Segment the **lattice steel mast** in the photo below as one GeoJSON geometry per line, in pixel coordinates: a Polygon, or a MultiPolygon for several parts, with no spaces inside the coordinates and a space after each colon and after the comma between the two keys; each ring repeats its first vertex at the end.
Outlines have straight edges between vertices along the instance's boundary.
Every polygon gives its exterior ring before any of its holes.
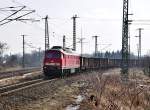
{"type": "Polygon", "coordinates": [[[142,28],[138,28],[139,32],[139,59],[141,59],[141,31],[144,29],[142,28]]]}
{"type": "Polygon", "coordinates": [[[75,15],[72,17],[73,21],[73,50],[76,51],[76,18],[80,18],[76,16],[78,15],[75,15]]]}
{"type": "Polygon", "coordinates": [[[141,31],[144,29],[142,28],[138,28],[139,34],[139,36],[135,36],[135,37],[139,37],[138,50],[138,66],[140,66],[141,56],[141,31]]]}
{"type": "Polygon", "coordinates": [[[49,35],[48,22],[48,15],[44,18],[45,20],[45,51],[49,49],[49,35]]]}
{"type": "Polygon", "coordinates": [[[99,36],[93,36],[95,39],[95,57],[97,57],[98,50],[98,46],[97,39],[99,36]]]}
{"type": "Polygon", "coordinates": [[[67,47],[66,46],[66,36],[64,34],[63,39],[63,48],[67,47]]]}
{"type": "Polygon", "coordinates": [[[122,63],[121,68],[122,70],[121,71],[123,80],[126,80],[128,77],[128,55],[129,57],[128,52],[128,7],[129,3],[128,5],[128,0],[123,0],[123,19],[122,34],[122,63]]]}
{"type": "Polygon", "coordinates": [[[22,64],[23,69],[25,66],[25,41],[24,37],[27,35],[20,35],[23,37],[23,51],[22,64]]]}

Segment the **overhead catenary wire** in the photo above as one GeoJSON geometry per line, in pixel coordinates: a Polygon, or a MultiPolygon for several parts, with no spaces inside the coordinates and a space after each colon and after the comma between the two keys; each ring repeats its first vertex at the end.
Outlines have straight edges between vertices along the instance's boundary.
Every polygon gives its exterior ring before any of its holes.
{"type": "MultiPolygon", "coordinates": [[[[43,31],[44,31],[44,29],[38,25],[34,26],[36,25],[32,25],[23,21],[20,21],[26,24],[39,29],[43,31]]],[[[6,20],[11,20],[6,22],[8,22],[12,21],[13,20],[19,20],[17,21],[24,20],[34,20],[32,19],[20,19],[14,18],[16,19],[8,19],[6,20]]],[[[21,16],[17,18],[23,17],[21,16]]],[[[20,7],[22,6],[17,6],[20,7]]],[[[7,18],[9,18],[8,16],[7,18]]],[[[4,9],[4,8],[3,7],[3,9],[4,9]]],[[[5,13],[5,15],[6,15],[6,14],[5,13]]],[[[5,24],[5,23],[4,22],[4,24],[5,24]]],[[[3,24],[2,23],[2,25],[3,25],[3,24]]],[[[60,35],[59,34],[59,36],[60,36],[60,35]]]]}
{"type": "MultiPolygon", "coordinates": [[[[18,0],[9,0],[13,3],[19,5],[26,5],[22,3],[17,1],[18,0]]],[[[36,12],[35,14],[42,19],[42,16],[40,15],[36,12]]],[[[29,9],[33,9],[28,6],[27,7],[29,9]]]]}
{"type": "MultiPolygon", "coordinates": [[[[11,0],[12,3],[19,5],[26,5],[22,3],[17,1],[18,0],[11,0]]],[[[51,25],[55,25],[53,26],[57,27],[57,29],[63,30],[65,29],[61,29],[63,28],[60,29],[60,26],[63,26],[61,25],[59,25],[59,26],[54,23],[51,23],[51,25]]],[[[39,29],[43,31],[44,31],[44,29],[38,25],[34,26],[34,27],[39,29]]],[[[58,20],[63,19],[64,22],[64,19],[67,19],[65,18],[50,18],[53,20],[57,20],[60,19],[58,20]]],[[[43,17],[36,12],[36,14],[35,12],[36,16],[40,17],[41,20],[42,18],[43,17]]],[[[57,31],[57,36],[62,36],[60,33],[59,35],[57,31]]],[[[27,8],[31,10],[32,8],[31,9],[28,5],[27,8]]],[[[26,24],[28,24],[27,22],[26,24]]],[[[30,26],[32,26],[31,24],[30,26]]],[[[51,26],[50,28],[52,28],[51,26]]],[[[51,29],[53,30],[55,29],[51,29]]],[[[69,18],[68,17],[68,19],[69,19],[69,18]]],[[[68,20],[67,21],[68,23],[68,20]]],[[[66,21],[65,22],[66,24],[66,21]]],[[[61,22],[61,24],[62,24],[62,23],[61,22]]],[[[63,24],[64,24],[65,23],[63,23],[63,24]]],[[[66,31],[67,30],[65,30],[65,31],[66,31]]],[[[55,31],[53,31],[53,32],[54,32],[55,31]]],[[[56,32],[55,33],[56,35],[56,32]]]]}
{"type": "Polygon", "coordinates": [[[132,23],[132,25],[150,25],[150,23],[132,23]]]}
{"type": "Polygon", "coordinates": [[[26,6],[22,6],[21,9],[17,10],[15,10],[17,11],[13,13],[2,20],[0,22],[2,22],[6,20],[16,14],[20,11],[24,9],[25,7],[26,6]]]}
{"type": "Polygon", "coordinates": [[[31,48],[38,49],[40,48],[36,47],[29,43],[25,42],[25,44],[31,48]]]}
{"type": "Polygon", "coordinates": [[[22,7],[23,6],[14,6],[16,7],[11,6],[9,7],[0,8],[0,11],[5,9],[10,8],[10,9],[22,7]]]}
{"type": "MultiPolygon", "coordinates": [[[[21,8],[17,10],[16,7],[12,7],[11,6],[11,10],[13,8],[14,10],[12,11],[16,11],[6,17],[0,21],[1,22],[2,22],[0,25],[1,26],[8,23],[12,21],[16,21],[14,20],[18,21],[22,21],[21,20],[20,18],[21,18],[35,12],[35,10],[27,10],[29,11],[26,10],[26,13],[20,15],[14,18],[10,18],[12,17],[23,10],[25,8],[27,7],[26,6],[22,6],[23,7],[20,6],[18,7],[22,7],[21,8]]],[[[10,9],[9,11],[11,11],[10,9]]],[[[25,19],[24,18],[24,20],[25,20],[25,19]]]]}

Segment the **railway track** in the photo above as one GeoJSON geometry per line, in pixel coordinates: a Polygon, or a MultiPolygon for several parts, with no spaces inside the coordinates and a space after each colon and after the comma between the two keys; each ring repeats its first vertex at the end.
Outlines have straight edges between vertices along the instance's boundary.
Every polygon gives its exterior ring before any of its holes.
{"type": "Polygon", "coordinates": [[[30,68],[18,70],[14,71],[0,72],[0,79],[8,78],[11,77],[15,76],[19,76],[32,72],[40,71],[42,69],[39,67],[37,68],[30,68]]]}
{"type": "Polygon", "coordinates": [[[46,80],[42,78],[40,79],[38,79],[34,80],[21,83],[8,86],[7,86],[0,88],[0,97],[10,95],[8,94],[12,94],[19,91],[33,87],[39,85],[50,82],[53,80],[57,80],[56,79],[46,80]]]}
{"type": "Polygon", "coordinates": [[[3,86],[0,88],[0,97],[7,96],[11,94],[15,93],[22,90],[29,89],[35,86],[40,86],[42,84],[47,83],[53,81],[57,79],[58,79],[60,78],[50,79],[44,79],[44,77],[43,77],[39,79],[33,79],[29,81],[23,82],[21,82],[14,84],[3,86]]]}

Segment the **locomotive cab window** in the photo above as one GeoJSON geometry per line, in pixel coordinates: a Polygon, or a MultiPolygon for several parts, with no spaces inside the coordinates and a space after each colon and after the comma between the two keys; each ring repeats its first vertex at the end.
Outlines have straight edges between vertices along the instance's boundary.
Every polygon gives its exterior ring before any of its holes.
{"type": "Polygon", "coordinates": [[[61,53],[56,51],[57,52],[47,52],[46,54],[46,58],[61,58],[61,53]]]}

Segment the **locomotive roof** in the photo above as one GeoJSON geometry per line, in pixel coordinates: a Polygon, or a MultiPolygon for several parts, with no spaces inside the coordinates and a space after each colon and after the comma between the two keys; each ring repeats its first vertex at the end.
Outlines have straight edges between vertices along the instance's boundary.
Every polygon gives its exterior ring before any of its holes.
{"type": "MultiPolygon", "coordinates": [[[[68,55],[76,55],[76,56],[79,56],[80,55],[74,52],[75,52],[68,48],[64,48],[60,46],[53,46],[50,50],[56,50],[56,51],[61,51],[63,53],[68,55]]],[[[48,51],[49,51],[49,50],[48,51]]]]}

